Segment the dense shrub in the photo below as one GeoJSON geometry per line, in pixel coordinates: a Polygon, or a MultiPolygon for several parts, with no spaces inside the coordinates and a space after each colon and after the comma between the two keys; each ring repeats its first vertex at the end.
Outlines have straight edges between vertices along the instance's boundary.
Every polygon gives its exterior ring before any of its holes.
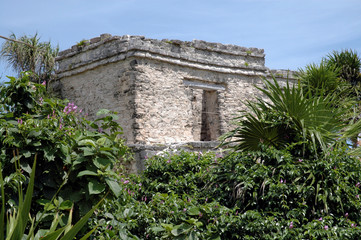
{"type": "MultiPolygon", "coordinates": [[[[114,195],[119,195],[119,185],[117,181],[118,176],[112,169],[119,165],[119,161],[127,155],[128,149],[120,137],[121,129],[115,121],[116,115],[106,110],[100,110],[98,120],[90,121],[83,117],[81,111],[74,103],[49,97],[45,90],[45,84],[36,84],[29,81],[29,75],[25,72],[21,78],[13,78],[0,89],[0,96],[3,110],[0,114],[0,160],[3,167],[8,197],[13,200],[8,203],[16,202],[16,190],[12,182],[20,179],[14,179],[14,161],[19,158],[23,174],[22,182],[27,183],[33,160],[36,154],[38,160],[34,194],[34,199],[43,204],[52,198],[60,187],[61,188],[57,195],[59,203],[68,199],[75,203],[75,220],[94,206],[107,191],[111,190],[114,195]]],[[[35,203],[32,208],[35,213],[43,207],[35,203]]]]}
{"type": "Polygon", "coordinates": [[[93,219],[93,223],[101,224],[102,233],[98,232],[95,239],[157,239],[235,239],[357,239],[361,231],[359,225],[361,221],[360,209],[361,163],[356,159],[349,157],[345,149],[339,148],[330,150],[326,155],[318,159],[308,159],[294,158],[289,152],[265,148],[261,151],[253,151],[231,154],[223,158],[218,157],[214,154],[184,153],[162,157],[158,156],[147,160],[147,168],[144,173],[138,176],[128,176],[122,180],[122,196],[116,200],[107,202],[98,213],[97,218],[93,219]]]}

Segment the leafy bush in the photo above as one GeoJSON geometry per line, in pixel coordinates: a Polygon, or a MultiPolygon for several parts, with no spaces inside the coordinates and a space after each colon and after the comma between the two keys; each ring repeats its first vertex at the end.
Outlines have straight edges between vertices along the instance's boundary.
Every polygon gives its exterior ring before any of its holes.
{"type": "Polygon", "coordinates": [[[332,149],[322,157],[303,159],[293,156],[286,150],[278,150],[270,148],[262,148],[262,150],[231,154],[223,158],[213,154],[183,153],[163,157],[157,156],[147,160],[147,168],[142,175],[123,176],[121,194],[118,199],[108,200],[99,210],[96,217],[92,219],[94,226],[100,224],[99,230],[93,239],[264,239],[357,239],[361,231],[360,199],[361,191],[361,162],[347,155],[347,150],[340,148],[332,149]]]}
{"type": "MultiPolygon", "coordinates": [[[[34,195],[35,200],[50,199],[61,188],[58,194],[60,200],[69,200],[75,203],[74,216],[77,220],[92,208],[100,199],[100,195],[109,190],[113,192],[115,196],[119,194],[118,174],[112,169],[119,166],[121,159],[126,160],[129,151],[120,137],[121,128],[115,121],[118,116],[107,110],[100,110],[98,115],[104,115],[94,121],[87,120],[81,116],[81,110],[73,103],[48,97],[43,84],[35,84],[29,81],[29,75],[25,72],[20,79],[13,78],[0,89],[0,97],[3,103],[2,107],[4,111],[0,114],[0,160],[3,166],[3,174],[11,179],[13,171],[13,163],[16,158],[20,157],[20,164],[25,176],[24,183],[28,181],[34,156],[38,155],[38,162],[34,195]]],[[[16,194],[12,191],[6,191],[10,198],[16,200],[16,194]]],[[[36,211],[40,210],[41,206],[34,204],[32,209],[36,211]]],[[[12,189],[9,183],[8,190],[12,189]]]]}
{"type": "MultiPolygon", "coordinates": [[[[17,183],[19,201],[18,205],[8,211],[6,221],[5,218],[5,202],[4,183],[2,171],[0,170],[1,208],[0,219],[0,239],[3,240],[6,238],[7,240],[28,239],[37,240],[39,239],[48,240],[52,239],[69,240],[73,239],[86,223],[89,218],[101,202],[100,202],[95,206],[78,222],[72,227],[72,214],[73,210],[71,205],[69,209],[70,210],[67,222],[64,226],[59,228],[60,217],[56,214],[52,222],[50,229],[36,229],[46,212],[41,213],[39,219],[37,216],[31,217],[30,212],[31,205],[33,194],[35,178],[36,160],[36,156],[31,171],[28,187],[24,199],[23,194],[22,187],[20,182],[17,183]]],[[[18,160],[15,161],[16,174],[21,175],[21,171],[18,160]]],[[[85,240],[91,235],[91,233],[95,231],[96,227],[81,238],[85,240]]],[[[0,169],[1,169],[1,162],[0,164],[0,169]]]]}
{"type": "Polygon", "coordinates": [[[208,229],[204,227],[209,225],[210,221],[214,222],[221,217],[223,212],[229,211],[227,208],[223,207],[207,198],[201,191],[205,186],[210,177],[211,170],[217,163],[220,155],[210,154],[182,152],[174,155],[158,156],[146,160],[147,168],[141,175],[134,175],[124,176],[122,180],[122,193],[119,198],[107,202],[103,207],[96,219],[93,219],[94,224],[101,224],[104,231],[97,236],[96,239],[156,239],[162,237],[170,239],[182,236],[194,237],[196,239],[208,239],[212,237],[216,238],[219,234],[213,227],[208,229]]]}

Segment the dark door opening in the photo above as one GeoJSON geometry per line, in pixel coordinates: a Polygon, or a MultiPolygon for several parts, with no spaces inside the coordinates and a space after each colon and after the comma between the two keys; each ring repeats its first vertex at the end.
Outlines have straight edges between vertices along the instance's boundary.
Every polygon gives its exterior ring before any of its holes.
{"type": "Polygon", "coordinates": [[[203,90],[202,103],[202,111],[201,122],[202,120],[201,129],[201,136],[200,140],[203,141],[210,141],[217,140],[217,139],[220,135],[220,123],[218,107],[218,102],[217,91],[213,90],[211,91],[207,90],[203,90]]]}

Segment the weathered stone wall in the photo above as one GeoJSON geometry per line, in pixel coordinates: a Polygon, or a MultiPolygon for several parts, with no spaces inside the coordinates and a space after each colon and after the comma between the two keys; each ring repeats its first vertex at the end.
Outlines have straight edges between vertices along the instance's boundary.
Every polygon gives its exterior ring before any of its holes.
{"type": "Polygon", "coordinates": [[[94,119],[98,110],[105,108],[119,113],[119,122],[123,129],[125,134],[124,136],[131,144],[135,138],[133,129],[135,125],[134,117],[135,113],[134,105],[135,99],[135,71],[129,68],[129,60],[121,62],[102,65],[96,68],[74,75],[63,77],[60,82],[59,90],[62,97],[69,99],[77,104],[89,118],[94,119]]]}
{"type": "MultiPolygon", "coordinates": [[[[232,128],[231,122],[236,113],[245,108],[240,100],[249,100],[263,96],[254,87],[254,85],[262,86],[261,77],[270,77],[270,72],[265,66],[265,57],[263,49],[247,48],[231,45],[225,45],[195,40],[191,42],[184,42],[176,40],[157,40],[136,36],[111,36],[106,34],[91,40],[83,46],[74,46],[68,50],[61,52],[57,59],[58,67],[58,81],[54,84],[62,96],[71,100],[84,109],[93,118],[98,109],[105,108],[118,112],[120,117],[118,122],[123,126],[127,143],[148,144],[156,144],[214,140],[232,128]]],[[[273,73],[279,81],[284,81],[288,72],[280,71],[273,73]]]]}

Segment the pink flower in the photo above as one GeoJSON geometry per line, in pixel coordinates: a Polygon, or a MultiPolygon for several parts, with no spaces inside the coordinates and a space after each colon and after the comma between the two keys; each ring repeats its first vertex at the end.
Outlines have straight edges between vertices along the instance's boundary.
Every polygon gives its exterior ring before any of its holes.
{"type": "Polygon", "coordinates": [[[318,220],[321,221],[323,220],[321,216],[318,220]]]}
{"type": "Polygon", "coordinates": [[[299,162],[302,162],[304,160],[302,159],[298,159],[299,162]]]}
{"type": "Polygon", "coordinates": [[[188,210],[185,208],[184,207],[183,212],[186,212],[188,210]]]}
{"type": "Polygon", "coordinates": [[[345,213],[345,217],[347,218],[349,214],[347,213],[345,213]]]}
{"type": "Polygon", "coordinates": [[[361,183],[360,185],[360,182],[357,182],[355,186],[358,187],[360,187],[361,183]]]}
{"type": "Polygon", "coordinates": [[[73,112],[74,113],[76,112],[78,107],[73,103],[68,103],[68,105],[64,108],[63,112],[67,114],[69,114],[73,112]]]}
{"type": "Polygon", "coordinates": [[[329,227],[326,225],[324,227],[325,230],[328,230],[329,227]]]}
{"type": "Polygon", "coordinates": [[[282,178],[280,181],[281,184],[284,182],[282,178]]]}
{"type": "Polygon", "coordinates": [[[129,182],[129,180],[126,180],[122,183],[124,184],[128,184],[129,182]]]}
{"type": "Polygon", "coordinates": [[[293,226],[293,222],[290,222],[289,228],[291,229],[295,226],[293,226]]]}
{"type": "Polygon", "coordinates": [[[42,84],[44,86],[46,86],[46,81],[43,81],[42,84]]]}
{"type": "Polygon", "coordinates": [[[359,195],[356,195],[356,198],[359,198],[359,195]]]}

